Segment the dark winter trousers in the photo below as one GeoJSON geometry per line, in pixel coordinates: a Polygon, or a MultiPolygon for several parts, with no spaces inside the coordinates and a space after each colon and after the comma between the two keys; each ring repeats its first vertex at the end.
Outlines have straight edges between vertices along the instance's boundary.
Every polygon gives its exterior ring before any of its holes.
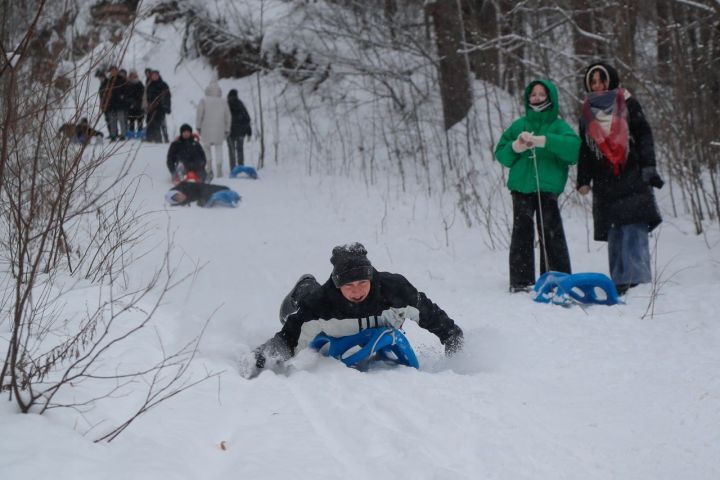
{"type": "Polygon", "coordinates": [[[128,113],[128,130],[133,131],[137,131],[142,130],[143,126],[143,122],[144,116],[142,110],[130,110],[128,113]]]}
{"type": "Polygon", "coordinates": [[[127,131],[127,110],[109,110],[107,113],[108,127],[110,140],[114,140],[118,138],[124,139],[127,131]]]}
{"type": "Polygon", "coordinates": [[[557,195],[545,192],[540,193],[542,209],[538,209],[538,193],[525,194],[517,192],[512,192],[513,208],[513,226],[509,258],[511,287],[523,287],[535,284],[534,225],[534,215],[536,219],[538,235],[540,239],[540,274],[549,271],[555,271],[571,273],[570,259],[557,200],[557,195]],[[544,229],[544,239],[542,234],[544,229]]]}
{"type": "Polygon", "coordinates": [[[227,140],[229,152],[230,172],[236,165],[244,165],[244,136],[238,137],[228,137],[227,140]]]}
{"type": "Polygon", "coordinates": [[[146,141],[151,142],[162,143],[162,138],[161,127],[165,116],[163,112],[157,110],[149,112],[147,116],[146,141]]]}

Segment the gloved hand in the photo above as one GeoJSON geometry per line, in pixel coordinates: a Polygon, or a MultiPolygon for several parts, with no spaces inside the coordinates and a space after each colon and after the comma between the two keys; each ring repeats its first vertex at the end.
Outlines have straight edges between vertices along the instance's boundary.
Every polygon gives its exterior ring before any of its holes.
{"type": "Polygon", "coordinates": [[[292,349],[288,346],[280,335],[280,333],[277,333],[269,340],[255,349],[253,353],[255,357],[255,363],[257,368],[260,369],[264,368],[268,359],[278,362],[282,362],[292,357],[293,353],[292,349]]]}
{"type": "Polygon", "coordinates": [[[462,350],[464,342],[464,338],[462,330],[456,324],[449,334],[442,342],[445,347],[445,352],[446,356],[451,357],[453,356],[462,350]]]}
{"type": "Polygon", "coordinates": [[[659,175],[656,169],[656,167],[652,166],[643,167],[641,171],[642,179],[644,183],[650,186],[660,189],[664,186],[664,182],[659,175]]]}
{"type": "Polygon", "coordinates": [[[514,152],[518,153],[522,153],[529,149],[533,145],[529,142],[529,138],[532,136],[529,132],[525,132],[525,131],[520,133],[516,139],[512,144],[512,148],[514,152]]]}
{"type": "Polygon", "coordinates": [[[378,318],[379,322],[379,326],[385,326],[398,329],[401,328],[405,320],[412,320],[417,322],[419,318],[419,309],[412,307],[399,308],[391,307],[388,309],[384,310],[378,318]]]}
{"type": "Polygon", "coordinates": [[[529,144],[533,147],[544,148],[546,144],[546,137],[543,135],[538,136],[531,134],[529,134],[526,138],[525,142],[529,144]]]}
{"type": "Polygon", "coordinates": [[[197,130],[198,135],[201,135],[201,128],[199,127],[195,130],[197,130]]]}

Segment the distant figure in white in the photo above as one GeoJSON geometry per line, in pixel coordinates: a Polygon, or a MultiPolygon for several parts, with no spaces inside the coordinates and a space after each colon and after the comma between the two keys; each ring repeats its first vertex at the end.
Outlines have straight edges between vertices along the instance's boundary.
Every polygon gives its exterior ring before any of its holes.
{"type": "Polygon", "coordinates": [[[201,137],[200,141],[207,158],[206,170],[210,178],[223,176],[223,143],[229,134],[231,125],[231,114],[227,102],[222,97],[222,92],[217,82],[211,82],[205,90],[205,96],[201,99],[197,109],[196,118],[196,124],[197,130],[201,137]],[[210,146],[214,147],[214,157],[210,146]],[[213,164],[216,168],[213,173],[213,164]]]}

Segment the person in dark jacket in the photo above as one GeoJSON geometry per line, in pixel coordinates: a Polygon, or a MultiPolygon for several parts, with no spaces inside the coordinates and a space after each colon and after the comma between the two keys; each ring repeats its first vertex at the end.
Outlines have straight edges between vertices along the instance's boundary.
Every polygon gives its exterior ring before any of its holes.
{"type": "Polygon", "coordinates": [[[185,180],[180,182],[167,192],[165,196],[166,202],[172,206],[183,206],[188,205],[193,202],[197,202],[197,205],[202,207],[208,205],[208,202],[215,193],[223,191],[231,190],[225,186],[209,184],[197,181],[189,180],[185,180]]]}
{"type": "Polygon", "coordinates": [[[112,141],[125,139],[127,124],[126,79],[122,74],[120,69],[113,65],[110,69],[110,74],[104,91],[103,112],[107,115],[109,135],[109,140],[112,141]]]}
{"type": "Polygon", "coordinates": [[[637,284],[651,282],[651,264],[648,235],[662,220],[652,188],[661,188],[664,184],[657,171],[652,132],[638,100],[621,86],[618,73],[611,65],[596,62],[587,68],[583,82],[587,92],[580,121],[581,145],[578,164],[577,190],[584,195],[593,190],[594,240],[607,241],[610,275],[621,295],[637,284]]]}
{"type": "Polygon", "coordinates": [[[154,69],[151,74],[151,82],[146,85],[147,113],[147,118],[146,141],[160,143],[163,141],[162,132],[162,126],[165,116],[171,112],[171,96],[169,87],[162,79],[158,71],[154,69]]]}
{"type": "Polygon", "coordinates": [[[103,68],[99,68],[95,73],[95,77],[99,80],[100,84],[98,90],[98,94],[99,100],[100,110],[103,114],[103,116],[109,131],[109,126],[110,122],[108,116],[107,108],[110,100],[109,93],[109,81],[107,77],[106,73],[103,68]]]}
{"type": "Polygon", "coordinates": [[[403,275],[375,270],[367,257],[367,251],[361,243],[334,247],[330,261],[334,265],[330,278],[322,285],[317,284],[312,276],[304,274],[290,295],[303,291],[301,299],[296,294],[291,303],[297,308],[281,308],[282,329],[269,340],[254,351],[256,368],[263,369],[267,360],[282,361],[289,359],[299,347],[304,347],[316,333],[324,332],[332,336],[350,335],[366,328],[389,326],[399,328],[406,319],[414,320],[423,328],[435,334],[444,346],[446,354],[450,356],[461,350],[463,343],[463,332],[447,314],[423,293],[418,291],[403,275]]]}
{"type": "Polygon", "coordinates": [[[230,133],[227,140],[229,151],[230,171],[232,172],[236,165],[244,165],[244,141],[245,137],[251,138],[252,133],[251,124],[251,120],[248,112],[242,101],[238,98],[238,93],[236,89],[231,89],[228,94],[227,100],[231,115],[231,126],[230,133]]]}
{"type": "Polygon", "coordinates": [[[128,129],[127,136],[130,138],[142,138],[143,133],[143,119],[144,115],[143,102],[145,91],[143,84],[139,79],[138,74],[135,70],[130,70],[126,87],[126,100],[128,111],[128,129]]]}
{"type": "Polygon", "coordinates": [[[184,180],[186,175],[192,172],[203,182],[206,180],[206,158],[203,148],[193,135],[191,126],[187,124],[183,124],[180,128],[180,136],[173,142],[170,145],[167,156],[167,167],[174,181],[177,182],[184,180]]]}
{"type": "Polygon", "coordinates": [[[580,140],[575,132],[559,115],[559,105],[557,89],[553,83],[547,80],[534,80],[527,85],[524,96],[526,114],[513,122],[500,138],[495,151],[495,156],[500,163],[510,169],[507,185],[512,194],[513,214],[513,227],[509,254],[510,292],[526,292],[535,282],[535,267],[533,217],[537,216],[537,226],[540,248],[540,274],[550,271],[571,273],[571,264],[557,198],[564,190],[567,180],[569,167],[577,162],[580,140]]]}

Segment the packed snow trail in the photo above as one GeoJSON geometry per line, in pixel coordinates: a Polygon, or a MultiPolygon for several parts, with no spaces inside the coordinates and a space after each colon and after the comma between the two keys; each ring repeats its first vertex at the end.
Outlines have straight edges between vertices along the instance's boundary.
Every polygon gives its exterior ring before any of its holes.
{"type": "MultiPolygon", "coordinates": [[[[437,200],[400,192],[389,185],[368,186],[345,178],[306,174],[299,165],[272,165],[260,171],[259,180],[218,178],[243,196],[237,209],[165,208],[162,195],[172,186],[163,161],[167,145],[141,145],[135,168],[144,183],[135,201],[153,216],[147,245],[165,245],[168,233],[175,235],[172,256],[184,272],[202,266],[189,282],[170,293],[157,315],[156,326],[168,349],[187,340],[212,316],[193,373],[223,372],[219,379],[204,383],[149,412],[110,445],[90,442],[139,401],[139,393],[118,397],[84,414],[58,410],[41,417],[13,415],[11,405],[2,406],[3,438],[0,442],[0,472],[3,478],[53,478],[156,479],[286,478],[291,475],[304,478],[529,479],[709,479],[720,478],[720,390],[719,309],[712,294],[719,286],[717,233],[710,240],[710,249],[682,221],[669,220],[660,235],[658,264],[666,271],[652,316],[646,315],[652,287],[640,286],[626,295],[627,306],[564,308],[534,303],[529,294],[507,294],[507,251],[485,249],[480,232],[458,223],[449,232],[447,247],[437,200]],[[465,330],[466,349],[455,358],[447,359],[437,338],[412,323],[406,329],[422,368],[379,368],[363,373],[306,349],[292,359],[284,375],[267,370],[251,381],[240,376],[238,362],[279,329],[278,305],[302,273],[312,273],[322,282],[331,271],[329,259],[333,245],[362,241],[375,268],[401,273],[449,314],[465,330]],[[39,462],[27,457],[28,446],[45,453],[39,462]]],[[[565,216],[572,261],[578,271],[606,271],[605,251],[600,243],[585,251],[585,218],[570,210],[565,216]]],[[[133,266],[129,280],[138,283],[161,259],[160,247],[133,266]]],[[[145,338],[117,361],[141,362],[159,347],[145,338]]],[[[249,143],[247,154],[252,159],[258,144],[249,143]]]]}

